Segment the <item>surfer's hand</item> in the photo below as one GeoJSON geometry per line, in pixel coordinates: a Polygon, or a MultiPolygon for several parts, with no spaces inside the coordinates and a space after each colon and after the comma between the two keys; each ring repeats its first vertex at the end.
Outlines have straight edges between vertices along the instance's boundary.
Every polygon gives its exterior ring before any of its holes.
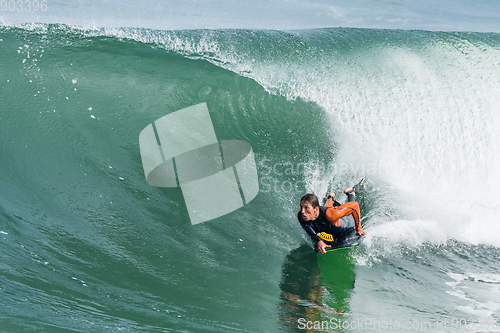
{"type": "Polygon", "coordinates": [[[326,252],[325,248],[326,248],[329,246],[321,240],[320,240],[317,245],[317,252],[320,254],[325,254],[326,252]]]}
{"type": "Polygon", "coordinates": [[[362,229],[358,229],[360,230],[357,230],[358,235],[363,235],[364,237],[367,233],[362,229]]]}

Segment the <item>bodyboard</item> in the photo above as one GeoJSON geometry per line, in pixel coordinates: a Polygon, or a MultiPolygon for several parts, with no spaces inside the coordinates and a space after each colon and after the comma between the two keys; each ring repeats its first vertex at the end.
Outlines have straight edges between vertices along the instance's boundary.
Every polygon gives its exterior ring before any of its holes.
{"type": "Polygon", "coordinates": [[[327,253],[330,252],[349,248],[355,246],[357,246],[362,243],[364,239],[364,235],[358,235],[355,230],[353,233],[344,238],[337,239],[334,242],[328,243],[329,247],[325,249],[327,253]]]}

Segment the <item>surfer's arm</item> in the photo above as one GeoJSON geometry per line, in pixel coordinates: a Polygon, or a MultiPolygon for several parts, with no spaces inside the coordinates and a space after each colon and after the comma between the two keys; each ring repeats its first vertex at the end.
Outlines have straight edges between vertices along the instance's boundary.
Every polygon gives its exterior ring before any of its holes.
{"type": "Polygon", "coordinates": [[[299,220],[303,228],[311,238],[319,254],[323,254],[326,253],[326,248],[329,247],[324,241],[320,239],[309,223],[305,222],[306,221],[303,222],[299,220]]]}
{"type": "Polygon", "coordinates": [[[320,254],[325,254],[326,252],[326,248],[330,247],[326,243],[321,240],[319,240],[317,244],[317,252],[320,254]]]}
{"type": "Polygon", "coordinates": [[[337,207],[335,207],[327,210],[326,213],[327,220],[334,225],[338,227],[342,226],[340,218],[348,215],[352,215],[354,219],[355,223],[356,230],[359,235],[366,235],[366,232],[362,229],[360,221],[360,215],[359,206],[357,202],[349,202],[337,207]]]}
{"type": "Polygon", "coordinates": [[[301,224],[303,228],[308,234],[311,238],[318,253],[321,254],[325,254],[326,252],[326,248],[329,247],[323,240],[321,240],[311,226],[311,225],[306,222],[304,224],[301,220],[301,224]]]}
{"type": "Polygon", "coordinates": [[[367,234],[362,228],[360,223],[358,222],[356,225],[356,229],[358,234],[361,235],[365,236],[367,234]]]}
{"type": "Polygon", "coordinates": [[[315,246],[317,246],[318,242],[322,241],[321,240],[317,235],[317,234],[313,229],[310,222],[302,220],[299,215],[300,213],[299,211],[298,218],[298,219],[302,227],[311,238],[314,243],[315,246]]]}
{"type": "Polygon", "coordinates": [[[321,241],[321,240],[314,231],[310,225],[306,225],[302,224],[303,229],[304,229],[309,236],[310,236],[313,241],[315,245],[319,242],[321,241]]]}

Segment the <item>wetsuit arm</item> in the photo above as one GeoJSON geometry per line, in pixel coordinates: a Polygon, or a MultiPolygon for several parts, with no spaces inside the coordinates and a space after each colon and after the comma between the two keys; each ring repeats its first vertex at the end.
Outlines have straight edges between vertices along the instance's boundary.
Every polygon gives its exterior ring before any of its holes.
{"type": "Polygon", "coordinates": [[[311,225],[310,221],[304,221],[304,220],[300,218],[300,213],[299,211],[298,218],[298,219],[302,227],[311,238],[314,243],[315,246],[317,246],[317,244],[320,240],[316,233],[313,229],[311,225]]]}

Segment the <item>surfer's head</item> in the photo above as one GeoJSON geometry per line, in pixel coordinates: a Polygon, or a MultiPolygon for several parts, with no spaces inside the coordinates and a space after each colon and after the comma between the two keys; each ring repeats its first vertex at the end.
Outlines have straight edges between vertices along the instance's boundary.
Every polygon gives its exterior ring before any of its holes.
{"type": "Polygon", "coordinates": [[[319,201],[316,195],[314,194],[306,194],[306,195],[302,197],[300,203],[301,211],[300,211],[303,219],[307,221],[315,220],[318,216],[319,214],[319,201]]]}

